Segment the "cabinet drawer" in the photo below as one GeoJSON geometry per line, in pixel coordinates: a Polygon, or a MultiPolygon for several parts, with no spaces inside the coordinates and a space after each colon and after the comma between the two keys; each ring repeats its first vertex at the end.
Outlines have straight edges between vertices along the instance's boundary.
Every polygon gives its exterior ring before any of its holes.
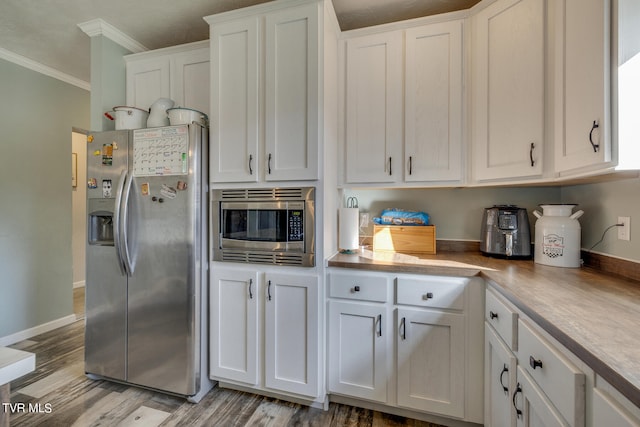
{"type": "Polygon", "coordinates": [[[388,278],[385,276],[363,273],[339,272],[329,272],[329,296],[332,298],[342,298],[366,301],[387,302],[387,294],[388,278]]]}
{"type": "Polygon", "coordinates": [[[495,294],[491,291],[487,289],[486,294],[486,303],[485,316],[487,323],[491,325],[510,348],[510,349],[516,352],[518,348],[517,333],[517,328],[518,314],[512,310],[505,304],[501,301],[500,297],[495,294]]]}
{"type": "Polygon", "coordinates": [[[464,310],[464,291],[469,279],[453,277],[434,276],[417,278],[407,277],[398,277],[396,284],[396,304],[410,305],[426,307],[464,310]]]}
{"type": "Polygon", "coordinates": [[[519,362],[547,396],[567,422],[572,426],[583,426],[585,413],[585,375],[552,345],[542,337],[527,323],[520,319],[518,323],[518,341],[519,347],[518,356],[519,362]]]}

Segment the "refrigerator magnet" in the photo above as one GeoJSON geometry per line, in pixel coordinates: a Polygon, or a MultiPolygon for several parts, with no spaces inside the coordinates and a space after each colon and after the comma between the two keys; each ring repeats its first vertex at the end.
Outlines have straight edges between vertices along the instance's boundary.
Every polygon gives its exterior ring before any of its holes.
{"type": "Polygon", "coordinates": [[[102,188],[103,198],[110,198],[112,193],[112,180],[110,179],[103,179],[102,182],[102,188]]]}
{"type": "Polygon", "coordinates": [[[112,166],[113,162],[113,145],[111,144],[103,144],[102,151],[102,165],[105,166],[112,166]]]}
{"type": "Polygon", "coordinates": [[[172,199],[176,198],[176,190],[164,184],[163,183],[161,191],[160,189],[161,196],[162,195],[167,198],[172,199]]]}
{"type": "Polygon", "coordinates": [[[97,187],[97,179],[95,178],[89,178],[87,184],[88,188],[91,189],[96,189],[97,187]]]}
{"type": "Polygon", "coordinates": [[[147,182],[141,184],[141,194],[144,196],[148,196],[150,192],[149,191],[149,183],[147,182]]]}
{"type": "Polygon", "coordinates": [[[187,189],[187,183],[183,181],[178,181],[177,184],[177,189],[182,191],[187,189]]]}

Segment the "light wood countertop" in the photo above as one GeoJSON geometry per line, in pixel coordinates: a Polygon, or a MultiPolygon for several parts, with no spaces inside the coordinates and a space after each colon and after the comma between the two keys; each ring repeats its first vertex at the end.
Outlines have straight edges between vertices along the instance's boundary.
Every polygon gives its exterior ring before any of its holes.
{"type": "Polygon", "coordinates": [[[531,260],[508,260],[485,257],[480,252],[442,252],[436,255],[425,255],[418,257],[409,255],[381,253],[364,250],[354,255],[337,254],[328,260],[328,266],[416,274],[466,276],[482,276],[494,288],[617,389],[633,403],[640,408],[640,282],[602,273],[590,268],[563,268],[540,265],[531,260]]]}

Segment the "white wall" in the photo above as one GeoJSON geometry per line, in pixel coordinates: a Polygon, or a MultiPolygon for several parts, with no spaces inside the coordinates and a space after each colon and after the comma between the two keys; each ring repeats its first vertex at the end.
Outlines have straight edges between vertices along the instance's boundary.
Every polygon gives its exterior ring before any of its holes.
{"type": "Polygon", "coordinates": [[[5,337],[27,330],[61,321],[73,316],[72,295],[72,254],[71,146],[70,135],[73,127],[87,128],[89,123],[89,92],[85,90],[4,60],[0,60],[0,93],[4,102],[0,102],[0,128],[2,132],[2,154],[0,158],[0,346],[5,337]]]}
{"type": "Polygon", "coordinates": [[[532,235],[535,221],[532,211],[537,208],[538,204],[549,203],[557,203],[561,201],[559,187],[523,187],[521,188],[464,188],[432,189],[392,189],[384,190],[352,189],[344,191],[345,197],[355,196],[358,200],[361,212],[370,212],[371,217],[378,216],[383,208],[398,208],[421,211],[428,213],[432,223],[436,225],[436,239],[480,241],[480,230],[484,208],[499,204],[510,204],[519,206],[527,209],[532,235]]]}
{"type": "Polygon", "coordinates": [[[603,241],[593,248],[594,252],[602,253],[640,263],[640,178],[594,184],[580,185],[563,187],[561,193],[563,203],[575,203],[579,204],[578,208],[584,210],[584,215],[579,219],[582,230],[582,248],[588,250],[599,241],[607,227],[616,223],[618,216],[626,216],[631,218],[630,241],[617,240],[617,231],[615,227],[609,230],[604,237],[603,241]]]}

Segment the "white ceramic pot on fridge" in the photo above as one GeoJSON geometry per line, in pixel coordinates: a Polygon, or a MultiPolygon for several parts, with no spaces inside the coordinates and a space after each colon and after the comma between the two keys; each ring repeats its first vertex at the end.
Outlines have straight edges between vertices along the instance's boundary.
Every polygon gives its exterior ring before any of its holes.
{"type": "Polygon", "coordinates": [[[535,252],[534,259],[535,263],[552,266],[576,268],[580,266],[581,232],[581,228],[578,219],[585,212],[581,210],[571,213],[576,204],[548,204],[540,206],[544,212],[533,211],[534,215],[538,218],[535,225],[535,252]]]}
{"type": "Polygon", "coordinates": [[[168,98],[159,98],[151,105],[150,109],[150,113],[147,122],[147,127],[156,127],[167,126],[170,124],[169,119],[166,111],[174,106],[174,101],[168,98]]]}
{"type": "Polygon", "coordinates": [[[111,120],[115,120],[115,130],[130,129],[136,129],[145,128],[147,124],[147,120],[149,116],[149,112],[135,107],[125,106],[118,106],[113,108],[113,112],[106,112],[105,116],[111,120]]]}

